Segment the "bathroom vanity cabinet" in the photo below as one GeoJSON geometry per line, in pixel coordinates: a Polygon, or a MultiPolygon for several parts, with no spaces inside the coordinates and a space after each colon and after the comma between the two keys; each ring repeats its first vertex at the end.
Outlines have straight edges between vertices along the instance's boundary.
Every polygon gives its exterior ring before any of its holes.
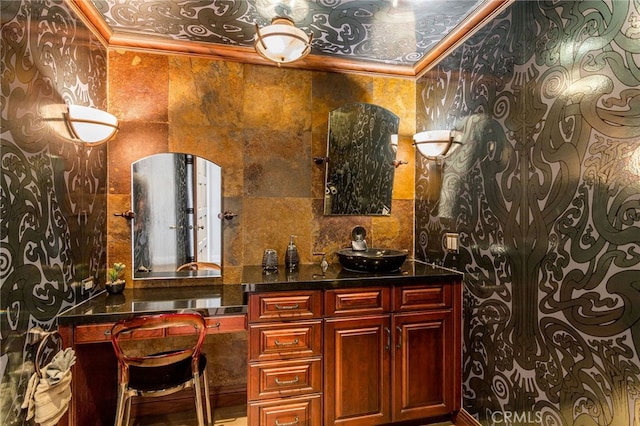
{"type": "Polygon", "coordinates": [[[315,275],[316,282],[278,283],[248,286],[249,336],[249,426],[280,424],[333,425],[376,425],[410,421],[426,424],[432,421],[454,420],[461,406],[461,275],[450,271],[421,269],[419,265],[418,270],[406,275],[352,276],[334,282],[315,275]],[[318,382],[315,375],[321,370],[322,381],[318,382]]]}
{"type": "MultiPolygon", "coordinates": [[[[461,323],[462,273],[407,260],[399,272],[387,274],[350,273],[333,264],[323,273],[319,265],[301,265],[294,275],[282,271],[269,275],[264,274],[260,266],[243,267],[243,285],[233,284],[184,288],[127,289],[118,296],[99,295],[58,316],[59,329],[65,345],[76,349],[76,363],[72,370],[72,399],[68,414],[61,424],[80,425],[113,425],[117,385],[116,360],[111,347],[109,332],[113,323],[123,318],[188,309],[198,309],[207,319],[210,333],[247,333],[246,349],[237,356],[247,360],[247,384],[240,389],[217,389],[212,401],[247,402],[248,424],[252,426],[295,425],[317,426],[336,425],[427,424],[449,420],[458,425],[476,424],[463,418],[461,405],[461,323]]],[[[191,405],[191,395],[169,399],[158,402],[166,412],[185,410],[186,396],[191,405]]],[[[153,345],[174,335],[136,335],[131,338],[153,345]]],[[[153,403],[144,403],[139,409],[152,410],[153,403]]]]}

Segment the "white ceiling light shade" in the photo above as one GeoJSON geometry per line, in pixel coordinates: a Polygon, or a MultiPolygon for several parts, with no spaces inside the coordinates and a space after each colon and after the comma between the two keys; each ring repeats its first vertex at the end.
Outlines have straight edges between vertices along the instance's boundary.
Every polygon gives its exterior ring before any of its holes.
{"type": "Polygon", "coordinates": [[[113,137],[118,129],[118,121],[115,116],[107,112],[94,108],[77,105],[68,105],[65,117],[70,131],[73,137],[85,143],[98,143],[106,141],[113,137]]]}
{"type": "Polygon", "coordinates": [[[258,53],[266,59],[275,62],[280,66],[280,64],[294,62],[307,56],[310,51],[313,34],[308,35],[300,29],[295,27],[294,23],[289,18],[281,17],[274,17],[271,24],[260,29],[256,23],[256,35],[255,48],[258,53]]]}
{"type": "Polygon", "coordinates": [[[446,156],[455,150],[459,144],[461,146],[461,132],[453,130],[434,130],[430,131],[426,131],[415,134],[413,138],[415,146],[422,155],[430,159],[435,159],[446,156]]]}

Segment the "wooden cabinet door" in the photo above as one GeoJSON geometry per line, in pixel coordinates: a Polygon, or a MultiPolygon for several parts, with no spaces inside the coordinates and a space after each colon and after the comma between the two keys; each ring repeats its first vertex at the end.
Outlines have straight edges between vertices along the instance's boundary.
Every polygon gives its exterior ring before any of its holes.
{"type": "Polygon", "coordinates": [[[353,425],[364,426],[390,422],[390,377],[391,343],[390,315],[379,315],[377,316],[326,320],[324,337],[325,347],[325,425],[353,425]]]}
{"type": "Polygon", "coordinates": [[[449,414],[454,409],[454,385],[460,381],[455,379],[456,366],[455,358],[459,352],[454,350],[454,333],[452,315],[450,311],[436,311],[415,313],[395,314],[393,322],[394,331],[393,384],[394,391],[392,407],[394,421],[423,418],[449,414]]]}

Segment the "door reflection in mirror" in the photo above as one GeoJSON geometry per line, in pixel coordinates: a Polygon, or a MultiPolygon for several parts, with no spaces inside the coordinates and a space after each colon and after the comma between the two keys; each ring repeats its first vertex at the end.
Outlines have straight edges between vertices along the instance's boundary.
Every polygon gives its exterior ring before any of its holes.
{"type": "Polygon", "coordinates": [[[398,116],[386,109],[376,105],[363,103],[347,104],[330,112],[326,171],[324,215],[390,215],[391,207],[399,122],[398,116]]]}
{"type": "Polygon", "coordinates": [[[163,153],[144,158],[132,164],[132,205],[136,215],[133,221],[132,243],[134,278],[166,278],[190,276],[221,276],[220,268],[201,270],[197,268],[179,268],[183,265],[202,263],[221,265],[221,222],[217,215],[221,208],[221,167],[209,161],[189,154],[175,153],[163,153]]]}

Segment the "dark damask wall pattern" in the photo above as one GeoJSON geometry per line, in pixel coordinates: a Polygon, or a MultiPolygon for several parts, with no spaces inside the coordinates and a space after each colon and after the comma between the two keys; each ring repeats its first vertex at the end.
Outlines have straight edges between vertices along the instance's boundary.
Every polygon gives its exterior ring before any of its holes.
{"type": "Polygon", "coordinates": [[[504,424],[505,413],[516,413],[519,424],[569,425],[631,425],[640,422],[640,93],[640,4],[636,1],[544,2],[518,1],[418,82],[418,129],[457,127],[463,131],[465,145],[439,165],[422,158],[416,181],[416,255],[465,271],[464,407],[484,424],[504,424]],[[445,231],[459,231],[462,247],[458,255],[444,254],[441,239],[445,231]]]}
{"type": "Polygon", "coordinates": [[[99,288],[83,291],[79,283],[85,278],[94,276],[96,283],[103,281],[106,259],[106,146],[87,147],[71,141],[61,120],[63,104],[70,103],[106,108],[106,51],[74,17],[63,1],[11,1],[2,3],[2,112],[1,163],[0,274],[0,330],[1,344],[0,425],[24,424],[24,414],[20,408],[27,382],[33,372],[33,348],[26,343],[26,332],[37,325],[47,330],[55,327],[55,317],[62,310],[85,299],[99,288]]]}
{"type": "Polygon", "coordinates": [[[480,4],[481,0],[429,0],[430,8],[420,7],[419,2],[399,1],[395,7],[391,1],[354,0],[348,1],[328,0],[298,1],[248,0],[239,1],[163,0],[91,0],[109,26],[119,31],[165,37],[175,40],[191,40],[228,45],[252,47],[255,39],[255,22],[261,27],[270,24],[272,18],[278,16],[290,17],[298,27],[309,33],[313,33],[312,52],[316,54],[329,54],[333,56],[355,57],[371,61],[412,65],[418,61],[471,11],[480,4]]]}

